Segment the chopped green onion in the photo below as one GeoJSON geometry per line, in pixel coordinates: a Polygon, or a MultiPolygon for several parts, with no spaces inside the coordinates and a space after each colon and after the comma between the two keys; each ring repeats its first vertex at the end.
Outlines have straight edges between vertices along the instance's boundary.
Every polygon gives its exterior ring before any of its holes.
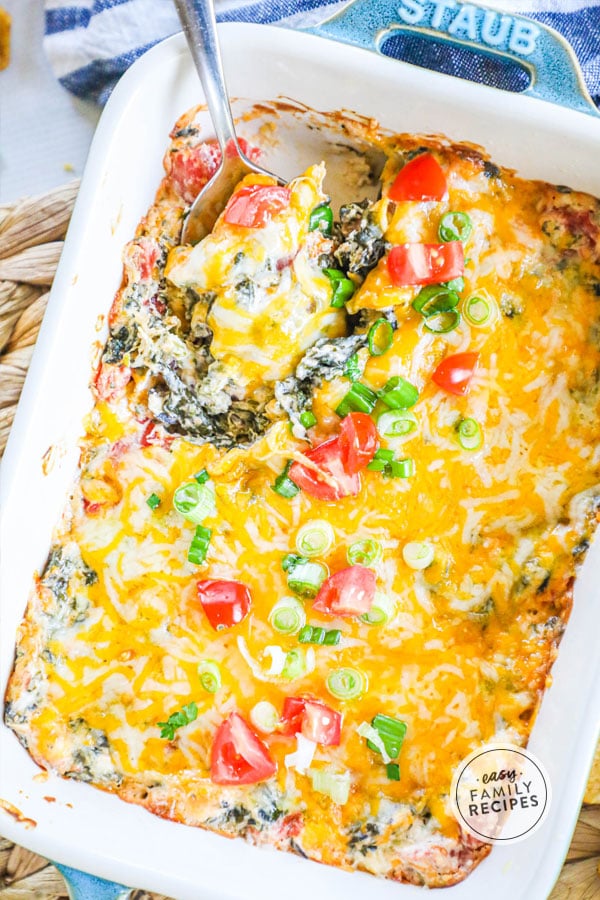
{"type": "Polygon", "coordinates": [[[440,240],[445,242],[452,241],[459,241],[466,242],[471,234],[473,228],[471,219],[466,213],[457,211],[452,211],[445,214],[440,221],[438,232],[440,240]]]}
{"type": "Polygon", "coordinates": [[[416,570],[422,570],[428,567],[433,563],[434,557],[434,548],[428,541],[413,541],[407,543],[402,550],[404,560],[408,566],[416,570]]]}
{"type": "Polygon", "coordinates": [[[404,458],[399,460],[392,460],[384,474],[385,474],[389,477],[395,477],[405,478],[412,477],[415,473],[415,463],[413,458],[404,458]]]}
{"type": "Polygon", "coordinates": [[[347,801],[349,797],[351,781],[349,773],[339,774],[335,774],[324,770],[308,769],[307,772],[311,777],[313,790],[324,795],[329,796],[332,801],[340,805],[344,805],[347,801]]]}
{"type": "Polygon", "coordinates": [[[385,438],[406,438],[417,429],[417,420],[415,416],[412,412],[404,410],[393,410],[382,413],[377,420],[377,428],[381,436],[385,438]]]}
{"type": "Polygon", "coordinates": [[[394,459],[394,451],[390,449],[380,449],[375,454],[371,461],[367,466],[367,470],[381,472],[388,477],[411,477],[415,472],[415,464],[413,458],[405,458],[398,460],[394,459]]]}
{"type": "Polygon", "coordinates": [[[371,413],[375,406],[377,401],[377,395],[372,389],[360,382],[356,381],[338,405],[335,411],[337,415],[343,418],[351,412],[356,412],[371,413]]]}
{"type": "Polygon", "coordinates": [[[379,448],[375,453],[373,459],[386,461],[387,462],[393,460],[394,456],[394,451],[389,449],[383,448],[379,448]]]}
{"type": "Polygon", "coordinates": [[[288,570],[287,582],[290,590],[302,597],[311,598],[316,596],[322,584],[328,575],[328,570],[323,564],[308,561],[304,561],[295,565],[288,570]]]}
{"type": "Polygon", "coordinates": [[[445,312],[441,312],[435,315],[430,316],[424,321],[423,326],[428,332],[436,334],[443,334],[448,333],[456,329],[460,323],[461,319],[460,312],[455,309],[445,312]]]}
{"type": "Polygon", "coordinates": [[[283,556],[281,563],[281,566],[284,572],[288,572],[296,566],[309,560],[306,557],[295,554],[289,553],[283,556]]]}
{"type": "Polygon", "coordinates": [[[495,302],[484,297],[475,295],[470,297],[464,304],[463,313],[468,322],[473,325],[480,327],[489,324],[497,318],[498,311],[495,302]]]}
{"type": "Polygon", "coordinates": [[[413,406],[417,401],[419,397],[419,393],[416,387],[401,376],[394,376],[388,380],[386,384],[378,393],[379,398],[389,407],[393,409],[407,409],[413,406]]]}
{"type": "Polygon", "coordinates": [[[291,499],[299,493],[300,489],[289,477],[288,474],[292,464],[292,460],[288,460],[284,469],[277,477],[271,488],[277,494],[287,499],[291,499]]]}
{"type": "Polygon", "coordinates": [[[345,304],[353,295],[356,289],[353,281],[347,278],[341,270],[326,268],[324,272],[330,280],[333,290],[331,302],[331,306],[338,308],[343,308],[345,304]]]}
{"type": "Polygon", "coordinates": [[[390,762],[390,758],[387,753],[385,746],[377,730],[372,725],[365,721],[363,721],[357,728],[357,733],[366,739],[369,747],[382,755],[383,761],[386,763],[390,762]]]}
{"type": "Polygon", "coordinates": [[[326,681],[326,685],[329,692],[337,699],[346,700],[356,699],[364,694],[367,688],[367,681],[363,673],[356,669],[349,667],[343,667],[330,672],[326,681]]]}
{"type": "Polygon", "coordinates": [[[274,629],[281,634],[293,634],[299,631],[303,626],[306,620],[306,616],[304,608],[300,602],[292,597],[284,597],[274,605],[269,615],[269,621],[274,629]]]}
{"type": "MultiPolygon", "coordinates": [[[[401,749],[407,729],[406,723],[404,722],[382,714],[377,714],[373,719],[371,723],[372,727],[376,730],[384,746],[386,753],[392,761],[397,758],[401,749]]],[[[372,751],[380,753],[380,749],[368,739],[367,744],[372,751]]]]}
{"type": "Polygon", "coordinates": [[[358,354],[354,352],[346,361],[344,369],[344,376],[348,378],[350,381],[355,382],[361,377],[363,371],[358,354]]]}
{"type": "Polygon", "coordinates": [[[187,557],[188,561],[196,565],[200,565],[205,562],[212,534],[212,530],[199,524],[195,529],[195,533],[189,548],[187,557]]]}
{"type": "Polygon", "coordinates": [[[250,722],[260,731],[267,734],[272,733],[276,729],[279,722],[279,715],[275,706],[268,701],[259,701],[250,711],[250,722]]]}
{"type": "Polygon", "coordinates": [[[215,492],[214,485],[211,481],[200,483],[195,481],[184,484],[177,488],[173,497],[173,504],[176,510],[182,514],[188,520],[196,524],[202,523],[204,519],[216,513],[215,492]]]}
{"type": "Polygon", "coordinates": [[[171,714],[166,722],[157,722],[158,726],[161,730],[160,737],[172,741],[174,738],[176,730],[196,720],[198,715],[198,708],[194,701],[182,707],[181,711],[171,714]]]}
{"type": "Polygon", "coordinates": [[[317,418],[311,410],[306,410],[301,413],[299,419],[304,428],[310,428],[317,424],[317,418]]]}
{"type": "Polygon", "coordinates": [[[330,205],[324,204],[313,209],[310,215],[308,228],[309,232],[319,229],[325,235],[330,236],[332,232],[333,220],[333,212],[330,205]]]}
{"type": "Polygon", "coordinates": [[[368,625],[377,626],[385,624],[392,619],[396,611],[396,605],[393,599],[383,592],[376,591],[370,610],[359,618],[368,625]]]}
{"type": "Polygon", "coordinates": [[[398,781],[400,780],[400,766],[396,763],[388,763],[386,766],[386,770],[387,776],[389,780],[398,781]]]}
{"type": "Polygon", "coordinates": [[[413,301],[412,305],[415,310],[420,313],[426,318],[445,312],[452,310],[458,305],[460,298],[457,292],[448,288],[446,285],[430,285],[422,288],[417,296],[413,301]]]}
{"type": "Polygon", "coordinates": [[[160,497],[156,493],[152,493],[146,500],[147,505],[149,506],[151,510],[156,510],[158,506],[159,506],[161,502],[160,497]]]}
{"type": "Polygon", "coordinates": [[[307,672],[307,668],[305,656],[301,650],[293,649],[286,654],[284,666],[281,673],[282,677],[289,680],[293,680],[303,676],[307,672]]]}
{"type": "Polygon", "coordinates": [[[394,458],[394,451],[389,449],[381,448],[375,452],[372,460],[367,466],[367,470],[383,472],[386,471],[389,464],[394,458]]]}
{"type": "Polygon", "coordinates": [[[326,633],[326,629],[316,626],[305,625],[301,630],[298,636],[298,641],[301,643],[311,643],[320,645],[324,643],[326,633]]]}
{"type": "Polygon", "coordinates": [[[483,440],[481,427],[475,419],[471,418],[465,418],[460,420],[456,428],[458,437],[458,441],[461,447],[466,450],[476,450],[480,448],[483,440]]]}
{"type": "Polygon", "coordinates": [[[341,630],[337,629],[331,629],[326,631],[324,641],[324,645],[329,646],[334,646],[340,643],[341,635],[341,630]]]}
{"type": "MultiPolygon", "coordinates": [[[[457,276],[456,278],[452,279],[444,284],[445,287],[455,292],[460,293],[464,290],[465,283],[463,276],[457,276]]],[[[465,264],[467,264],[468,260],[465,260],[465,264]]]]}
{"type": "Polygon", "coordinates": [[[366,566],[372,565],[380,561],[383,555],[382,545],[377,541],[370,538],[365,538],[352,543],[347,550],[347,559],[350,565],[360,564],[366,566]]]}
{"type": "Polygon", "coordinates": [[[327,630],[318,626],[305,625],[300,631],[298,638],[299,643],[307,643],[321,645],[333,646],[339,643],[342,632],[338,629],[327,630]]]}
{"type": "Polygon", "coordinates": [[[197,473],[193,476],[197,483],[202,484],[206,483],[210,477],[206,469],[202,469],[197,473]]]}
{"type": "Polygon", "coordinates": [[[334,540],[334,532],[332,526],[327,522],[323,520],[311,520],[301,527],[296,536],[296,547],[299,553],[307,557],[318,556],[325,554],[333,544],[334,540]]]}
{"type": "Polygon", "coordinates": [[[378,318],[371,326],[368,333],[368,345],[369,351],[372,356],[381,356],[391,347],[393,340],[393,327],[387,319],[383,318],[378,318]]]}
{"type": "Polygon", "coordinates": [[[216,693],[222,685],[221,672],[218,664],[213,660],[207,659],[201,661],[198,665],[198,673],[202,687],[209,693],[216,693]]]}

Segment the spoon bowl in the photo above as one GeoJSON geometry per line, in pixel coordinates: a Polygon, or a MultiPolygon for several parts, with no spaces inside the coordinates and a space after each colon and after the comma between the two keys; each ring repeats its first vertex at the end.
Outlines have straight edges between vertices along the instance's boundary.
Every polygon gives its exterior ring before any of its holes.
{"type": "Polygon", "coordinates": [[[211,232],[218,217],[225,207],[239,181],[247,174],[256,173],[274,178],[277,184],[284,185],[287,181],[252,162],[241,149],[237,138],[224,76],[218,39],[213,0],[174,0],[186,39],[203,87],[215,134],[221,150],[222,160],[218,170],[197,196],[186,217],[182,232],[182,243],[196,243],[211,232]]]}

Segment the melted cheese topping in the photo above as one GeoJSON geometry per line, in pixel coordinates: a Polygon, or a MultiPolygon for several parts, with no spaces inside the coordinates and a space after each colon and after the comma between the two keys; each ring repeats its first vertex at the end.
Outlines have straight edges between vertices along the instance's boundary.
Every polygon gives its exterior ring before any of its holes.
{"type": "MultiPolygon", "coordinates": [[[[472,749],[492,739],[526,743],[569,610],[574,566],[593,530],[600,492],[598,300],[589,280],[599,276],[597,256],[573,242],[569,253],[548,238],[549,222],[563,222],[563,198],[550,186],[519,180],[508,172],[488,178],[480,157],[457,148],[434,145],[448,178],[449,199],[439,203],[390,205],[385,197],[402,149],[421,146],[423,140],[401,138],[392,146],[382,199],[372,211],[388,242],[435,241],[440,218],[448,209],[468,212],[473,222],[463,296],[484,295],[498,305],[499,316],[486,328],[462,324],[448,335],[429,334],[409,304],[418,289],[393,287],[383,260],[369,273],[349,309],[394,307],[400,323],[388,353],[367,359],[362,381],[376,390],[397,374],[418,386],[417,429],[395,451],[416,461],[414,477],[390,479],[365,470],[359,496],[326,503],[303,493],[285,500],[270,487],[288,459],[305,447],[281,421],[248,450],[222,451],[177,439],[167,446],[141,446],[126,402],[98,402],[89,420],[82,477],[75,490],[68,527],[56,542],[97,574],[97,580],[78,577],[51,592],[48,573],[38,586],[22,636],[22,654],[9,693],[15,726],[40,762],[91,780],[174,818],[227,831],[287,846],[292,835],[309,857],[401,878],[421,878],[430,885],[452,881],[440,858],[466,846],[447,803],[453,768],[472,749]],[[375,565],[378,587],[394,601],[395,613],[385,626],[370,626],[355,618],[331,619],[305,604],[308,623],[342,630],[340,645],[309,648],[273,631],[268,619],[274,604],[289,592],[281,558],[295,548],[295,534],[311,518],[328,522],[336,539],[322,559],[332,573],[346,566],[347,547],[361,537],[381,542],[384,557],[375,565]],[[272,785],[222,789],[210,783],[210,753],[215,729],[235,709],[248,720],[254,704],[267,700],[280,712],[286,696],[318,697],[344,716],[340,747],[317,747],[311,766],[351,775],[350,798],[342,807],[313,790],[310,776],[284,763],[297,744],[277,731],[261,736],[278,766],[272,785]],[[205,524],[214,531],[206,563],[199,568],[185,560],[195,528],[172,508],[173,491],[205,466],[215,484],[216,512],[205,524]],[[253,608],[240,625],[218,633],[211,628],[197,598],[196,581],[207,578],[240,580],[250,588],[253,608]],[[407,723],[399,782],[389,781],[381,761],[356,730],[379,712],[407,723]],[[469,395],[459,398],[437,388],[430,375],[444,356],[469,349],[481,355],[469,395]],[[329,696],[325,681],[332,667],[359,668],[369,685],[364,697],[344,702],[329,696]],[[271,810],[273,804],[299,826],[286,835],[265,823],[249,827],[244,812],[229,820],[222,809],[271,810]],[[157,724],[189,702],[198,704],[199,716],[170,742],[160,738],[157,724]],[[406,542],[427,539],[434,548],[434,563],[422,572],[408,567],[401,553],[406,542]],[[475,417],[484,432],[481,449],[466,451],[457,442],[455,425],[462,417],[475,417]],[[223,685],[212,695],[199,686],[198,662],[209,658],[220,666],[223,685]],[[305,674],[287,680],[273,661],[294,648],[305,656],[305,674]],[[145,501],[154,492],[162,501],[154,512],[145,501]]],[[[331,316],[324,277],[315,276],[307,234],[307,212],[321,200],[321,166],[294,182],[292,208],[262,231],[244,236],[223,221],[199,247],[175,251],[168,268],[171,281],[217,294],[210,313],[215,355],[251,381],[288,374],[317,332],[339,333],[338,312],[331,316]],[[272,247],[295,258],[285,279],[264,283],[256,309],[241,309],[231,290],[242,271],[259,281],[272,247]],[[232,269],[238,252],[244,253],[241,272],[232,269]]],[[[333,410],[350,385],[340,376],[316,389],[312,407],[319,424],[310,437],[318,444],[339,427],[333,410]]],[[[591,198],[573,194],[575,204],[598,210],[591,198]]],[[[459,878],[474,863],[456,855],[459,878]]]]}
{"type": "MultiPolygon", "coordinates": [[[[262,382],[282,379],[294,370],[303,352],[321,336],[334,337],[345,333],[344,314],[331,306],[331,283],[318,264],[318,256],[327,249],[319,230],[309,233],[309,217],[313,209],[327,200],[321,188],[326,168],[322,164],[310,168],[304,176],[294,179],[289,186],[291,194],[290,204],[261,228],[248,228],[227,223],[222,213],[212,234],[193,247],[178,248],[172,252],[166,270],[167,277],[179,287],[191,287],[200,293],[210,292],[213,296],[206,321],[213,333],[211,351],[243,384],[255,386],[262,382]]],[[[247,175],[237,190],[252,184],[271,185],[276,181],[260,175],[247,175]]]]}

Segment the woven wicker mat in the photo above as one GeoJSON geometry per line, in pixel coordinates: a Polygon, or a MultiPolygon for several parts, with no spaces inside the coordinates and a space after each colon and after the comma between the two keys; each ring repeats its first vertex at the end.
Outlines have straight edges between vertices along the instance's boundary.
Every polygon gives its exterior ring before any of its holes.
{"type": "MultiPolygon", "coordinates": [[[[5,445],[45,308],[79,183],[74,181],[43,196],[0,207],[0,457],[5,445]]],[[[600,784],[600,755],[596,763],[585,798],[590,801],[582,809],[571,847],[559,881],[550,900],[600,900],[600,804],[600,784]]],[[[0,900],[51,900],[68,897],[63,879],[46,860],[0,837],[0,900]]],[[[137,891],[133,896],[138,900],[148,900],[159,896],[137,891]]]]}

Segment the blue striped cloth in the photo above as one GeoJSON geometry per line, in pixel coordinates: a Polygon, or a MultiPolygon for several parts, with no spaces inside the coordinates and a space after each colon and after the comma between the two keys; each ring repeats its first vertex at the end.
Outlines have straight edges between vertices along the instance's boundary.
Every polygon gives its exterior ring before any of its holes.
{"type": "MultiPolygon", "coordinates": [[[[104,103],[118,79],[135,60],[161,39],[181,30],[172,0],[45,0],[45,49],[56,76],[68,90],[80,97],[104,103]]],[[[600,106],[600,0],[497,0],[496,5],[501,11],[524,14],[553,27],[568,39],[579,58],[588,87],[596,103],[600,106]]],[[[523,72],[515,66],[507,68],[505,64],[483,56],[453,50],[434,44],[425,44],[422,39],[399,38],[392,39],[386,52],[399,58],[451,74],[459,74],[477,81],[513,89],[523,88],[523,72]]],[[[238,21],[281,24],[292,28],[316,24],[343,7],[346,3],[327,0],[264,0],[257,2],[238,0],[217,0],[218,21],[238,21]]]]}

